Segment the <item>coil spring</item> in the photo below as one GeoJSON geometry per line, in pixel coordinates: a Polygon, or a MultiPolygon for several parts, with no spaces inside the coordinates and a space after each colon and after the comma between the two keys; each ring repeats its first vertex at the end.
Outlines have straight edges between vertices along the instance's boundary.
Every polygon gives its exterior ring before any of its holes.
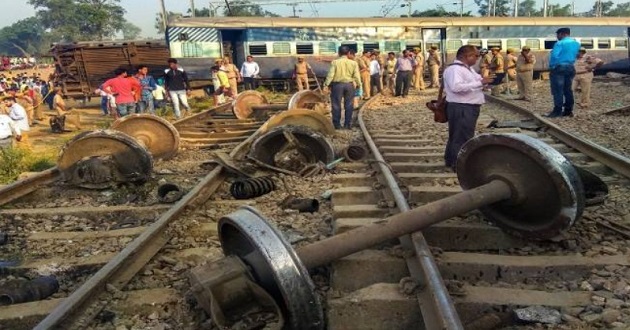
{"type": "Polygon", "coordinates": [[[237,199],[246,199],[258,197],[266,194],[276,189],[276,185],[272,178],[267,176],[268,177],[262,177],[239,180],[233,182],[230,188],[230,192],[233,197],[237,199]]]}

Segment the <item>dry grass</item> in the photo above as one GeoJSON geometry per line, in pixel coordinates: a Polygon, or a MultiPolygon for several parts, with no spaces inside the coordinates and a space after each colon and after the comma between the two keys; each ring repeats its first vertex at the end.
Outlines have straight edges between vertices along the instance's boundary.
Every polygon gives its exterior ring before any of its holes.
{"type": "Polygon", "coordinates": [[[6,184],[15,181],[22,172],[36,172],[45,170],[55,166],[56,153],[51,150],[47,152],[39,152],[35,153],[28,149],[19,147],[12,147],[14,148],[0,149],[0,184],[6,184]]]}

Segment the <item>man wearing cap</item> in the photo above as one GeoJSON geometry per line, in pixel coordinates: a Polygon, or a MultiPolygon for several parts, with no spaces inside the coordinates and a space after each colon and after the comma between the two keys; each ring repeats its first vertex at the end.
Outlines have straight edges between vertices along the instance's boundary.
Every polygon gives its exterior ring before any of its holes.
{"type": "Polygon", "coordinates": [[[293,75],[296,81],[299,92],[304,89],[309,90],[310,88],[308,78],[308,74],[309,70],[312,70],[311,66],[305,61],[305,56],[301,55],[297,56],[298,61],[295,65],[294,69],[294,73],[293,75]]]}
{"type": "Polygon", "coordinates": [[[574,39],[570,37],[570,28],[561,28],[556,31],[558,41],[555,44],[549,56],[550,79],[551,91],[553,96],[554,104],[553,111],[545,116],[552,118],[563,116],[573,116],[574,97],[572,89],[572,83],[576,73],[574,65],[581,45],[574,39]]]}
{"type": "Polygon", "coordinates": [[[496,47],[492,47],[491,50],[492,55],[492,59],[489,67],[491,75],[495,76],[494,84],[491,94],[494,96],[498,96],[504,89],[505,68],[505,64],[503,56],[500,52],[502,48],[496,47]]]}
{"type": "Polygon", "coordinates": [[[427,63],[429,67],[430,71],[430,75],[431,83],[429,88],[440,88],[439,75],[439,71],[441,64],[441,60],[438,51],[438,47],[434,45],[430,47],[427,63]]]}
{"type": "Polygon", "coordinates": [[[519,96],[516,100],[522,100],[526,101],[531,102],[532,93],[533,77],[533,72],[536,61],[534,54],[532,54],[529,46],[523,46],[521,53],[517,59],[516,65],[517,75],[516,74],[517,87],[519,92],[519,96]]]}
{"type": "Polygon", "coordinates": [[[507,87],[510,94],[515,92],[514,86],[516,79],[517,74],[516,67],[517,58],[516,54],[516,50],[512,48],[509,48],[506,53],[506,63],[505,65],[507,73],[508,79],[507,87]]]}
{"type": "Polygon", "coordinates": [[[581,47],[574,65],[575,67],[576,74],[572,84],[572,88],[575,93],[579,87],[581,93],[580,100],[577,105],[581,108],[587,108],[591,105],[590,94],[591,86],[594,74],[593,73],[594,70],[602,66],[605,63],[600,59],[590,55],[586,55],[586,48],[581,47]]]}
{"type": "Polygon", "coordinates": [[[240,71],[229,56],[225,56],[223,59],[223,65],[227,75],[230,86],[230,90],[232,95],[234,96],[238,94],[238,84],[242,79],[240,75],[240,71]]]}
{"type": "Polygon", "coordinates": [[[216,78],[217,83],[215,85],[213,80],[214,88],[214,92],[213,96],[215,106],[225,102],[224,96],[233,96],[231,92],[231,88],[228,77],[227,73],[225,72],[225,68],[218,63],[214,63],[216,64],[211,68],[212,73],[216,78]]]}
{"type": "Polygon", "coordinates": [[[416,90],[425,90],[424,77],[424,57],[420,47],[415,47],[413,50],[414,57],[416,62],[416,65],[413,70],[413,77],[412,84],[416,90]]]}

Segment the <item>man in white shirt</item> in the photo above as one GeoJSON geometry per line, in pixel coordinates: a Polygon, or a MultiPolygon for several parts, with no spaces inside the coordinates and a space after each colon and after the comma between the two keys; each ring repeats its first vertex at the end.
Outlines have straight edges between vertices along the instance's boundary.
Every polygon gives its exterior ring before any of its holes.
{"type": "Polygon", "coordinates": [[[480,111],[481,105],[485,103],[485,99],[483,91],[483,87],[494,80],[490,78],[484,78],[472,69],[480,56],[475,46],[470,45],[466,45],[459,48],[456,59],[453,64],[449,65],[444,72],[443,77],[443,87],[446,94],[449,136],[445,151],[445,163],[448,168],[455,169],[458,154],[463,144],[474,136],[476,124],[480,111]]]}
{"type": "Polygon", "coordinates": [[[376,89],[378,93],[382,93],[381,83],[381,68],[376,54],[372,53],[370,57],[370,63],[369,67],[370,73],[370,80],[371,88],[370,95],[376,95],[373,89],[376,89]]]}
{"type": "Polygon", "coordinates": [[[8,110],[8,116],[13,120],[16,127],[22,132],[28,131],[30,130],[27,113],[25,109],[21,105],[17,103],[15,97],[6,97],[4,100],[4,104],[8,110]]]}
{"type": "Polygon", "coordinates": [[[240,71],[241,75],[243,78],[244,86],[246,90],[252,90],[256,89],[256,82],[255,80],[259,74],[260,69],[257,63],[253,61],[253,56],[248,55],[245,62],[243,64],[240,71]]]}
{"type": "Polygon", "coordinates": [[[12,147],[13,143],[14,136],[16,140],[19,141],[21,140],[21,132],[19,128],[15,125],[13,121],[4,111],[5,110],[0,110],[0,149],[12,147]]]}

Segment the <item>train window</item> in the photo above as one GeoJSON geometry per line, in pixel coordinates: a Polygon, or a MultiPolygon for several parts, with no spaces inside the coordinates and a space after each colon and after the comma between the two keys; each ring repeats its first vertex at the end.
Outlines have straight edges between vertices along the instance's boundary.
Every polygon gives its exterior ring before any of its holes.
{"type": "Polygon", "coordinates": [[[544,49],[553,49],[554,46],[557,41],[556,39],[552,40],[548,39],[544,41],[544,49]]]}
{"type": "Polygon", "coordinates": [[[481,48],[482,46],[482,40],[478,39],[469,39],[467,44],[470,45],[476,46],[477,48],[481,48]]]}
{"type": "Polygon", "coordinates": [[[405,48],[407,50],[412,50],[417,47],[420,47],[421,49],[421,45],[420,44],[416,44],[408,43],[405,48]]]}
{"type": "Polygon", "coordinates": [[[371,51],[375,49],[379,49],[379,43],[377,42],[364,42],[363,45],[363,50],[366,51],[371,51]]]}
{"type": "Polygon", "coordinates": [[[475,39],[479,38],[479,32],[470,32],[469,36],[471,39],[475,39]]]}
{"type": "Polygon", "coordinates": [[[291,52],[291,47],[290,43],[286,42],[276,42],[272,44],[273,54],[279,54],[283,55],[290,54],[291,52]]]}
{"type": "Polygon", "coordinates": [[[447,43],[447,51],[450,50],[458,50],[463,44],[464,43],[460,40],[448,40],[447,43]]]}
{"type": "Polygon", "coordinates": [[[250,44],[249,47],[249,54],[252,55],[267,55],[267,48],[266,44],[250,44]]]}
{"type": "Polygon", "coordinates": [[[202,49],[200,45],[198,43],[194,42],[184,42],[181,44],[182,56],[183,57],[201,57],[202,55],[202,49]]]}
{"type": "Polygon", "coordinates": [[[532,49],[532,50],[536,50],[540,49],[540,40],[536,39],[527,39],[526,41],[526,45],[532,49]]]}
{"type": "Polygon", "coordinates": [[[358,52],[358,46],[356,42],[342,42],[342,46],[347,46],[345,47],[351,48],[349,49],[355,52],[355,53],[358,52]]]}
{"type": "Polygon", "coordinates": [[[609,39],[598,39],[598,49],[610,49],[611,46],[610,41],[609,39]]]}
{"type": "Polygon", "coordinates": [[[581,47],[583,47],[587,49],[593,49],[593,39],[581,39],[580,43],[581,45],[581,47]]]}
{"type": "Polygon", "coordinates": [[[628,47],[628,40],[626,39],[616,39],[614,42],[614,47],[617,49],[627,49],[628,47]]]}
{"type": "Polygon", "coordinates": [[[337,53],[337,48],[335,42],[329,41],[331,42],[324,41],[319,43],[319,53],[322,54],[333,54],[337,53]]]}
{"type": "Polygon", "coordinates": [[[399,41],[385,41],[384,44],[384,51],[387,52],[396,52],[396,53],[400,52],[401,48],[401,42],[399,41]]]}
{"type": "Polygon", "coordinates": [[[302,44],[298,43],[296,46],[296,50],[298,55],[302,54],[305,55],[309,55],[314,54],[313,45],[312,43],[306,43],[302,44]]]}
{"type": "Polygon", "coordinates": [[[508,39],[506,42],[506,46],[509,50],[509,48],[513,48],[518,50],[521,49],[521,40],[519,39],[508,39]]]}
{"type": "Polygon", "coordinates": [[[490,39],[488,40],[487,41],[487,48],[489,49],[495,47],[497,47],[502,48],[502,44],[500,39],[490,39]]]}

